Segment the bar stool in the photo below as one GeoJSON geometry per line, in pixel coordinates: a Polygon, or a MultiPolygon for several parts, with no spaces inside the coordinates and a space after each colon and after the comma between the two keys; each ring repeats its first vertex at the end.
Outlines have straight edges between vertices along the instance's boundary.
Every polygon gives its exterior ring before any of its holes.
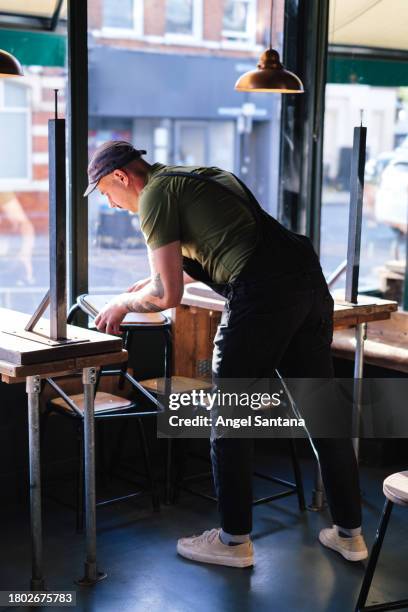
{"type": "MultiPolygon", "coordinates": [[[[171,376],[170,379],[162,378],[157,378],[141,380],[140,383],[146,390],[156,395],[163,394],[168,397],[170,392],[179,394],[184,393],[191,393],[192,391],[209,390],[212,388],[212,383],[199,379],[181,376],[171,376]]],[[[167,438],[167,454],[166,467],[165,486],[166,494],[165,498],[167,504],[174,503],[176,493],[177,483],[174,473],[174,446],[172,438],[167,438]]],[[[166,399],[163,400],[166,404],[166,399]]]]}
{"type": "MultiPolygon", "coordinates": [[[[174,503],[180,489],[213,502],[217,502],[216,497],[198,490],[190,485],[213,477],[211,469],[205,469],[204,471],[187,476],[182,475],[185,462],[179,461],[176,466],[174,442],[169,437],[168,444],[166,479],[166,503],[174,503]]],[[[266,496],[253,499],[253,507],[293,495],[297,495],[299,509],[304,512],[306,508],[303,483],[295,439],[290,438],[288,442],[294,478],[293,482],[268,474],[257,471],[253,473],[254,477],[268,481],[283,486],[283,490],[266,496]]],[[[171,393],[186,393],[196,390],[208,390],[212,389],[212,383],[203,380],[178,376],[172,376],[171,381],[171,393]]],[[[139,381],[143,386],[152,393],[157,393],[159,388],[163,388],[164,379],[150,379],[139,381]]],[[[194,452],[188,452],[189,457],[196,459],[207,465],[211,463],[208,458],[194,452]]],[[[178,444],[182,441],[178,440],[178,444]]]]}
{"type": "MultiPolygon", "coordinates": [[[[121,369],[99,369],[95,389],[95,422],[107,422],[111,419],[122,419],[122,425],[116,446],[110,464],[110,474],[119,465],[125,434],[129,432],[128,419],[135,418],[145,466],[145,475],[148,485],[139,485],[138,489],[132,493],[98,502],[97,507],[128,500],[145,492],[150,492],[152,498],[153,510],[160,510],[160,499],[150,459],[150,453],[142,418],[156,415],[164,409],[159,401],[128,372],[126,363],[121,369]],[[103,377],[118,378],[117,392],[109,393],[97,390],[103,377]],[[120,395],[126,382],[131,391],[139,397],[130,399],[120,395]]],[[[52,378],[46,380],[59,396],[49,401],[43,414],[41,430],[44,436],[46,422],[51,413],[58,413],[71,419],[77,424],[79,448],[77,483],[77,530],[82,531],[84,514],[83,493],[84,478],[83,463],[83,394],[70,395],[52,378]]],[[[165,340],[164,363],[165,380],[167,380],[171,361],[171,322],[163,313],[141,314],[132,313],[121,326],[124,334],[124,348],[130,353],[133,339],[137,330],[161,332],[165,340]]],[[[77,302],[70,310],[67,323],[71,322],[79,310],[94,318],[98,312],[94,307],[90,296],[82,295],[77,298],[77,302]]],[[[121,476],[116,474],[121,480],[129,480],[121,476]]],[[[106,296],[100,296],[103,300],[106,296]]],[[[131,480],[132,484],[138,484],[131,480]]]]}
{"type": "Polygon", "coordinates": [[[408,471],[393,473],[385,479],[383,485],[383,492],[386,498],[380,522],[378,527],[375,541],[370,556],[356,606],[355,612],[396,610],[408,607],[408,599],[391,602],[387,603],[365,606],[375,571],[390,517],[394,504],[401,506],[408,507],[408,471]]]}

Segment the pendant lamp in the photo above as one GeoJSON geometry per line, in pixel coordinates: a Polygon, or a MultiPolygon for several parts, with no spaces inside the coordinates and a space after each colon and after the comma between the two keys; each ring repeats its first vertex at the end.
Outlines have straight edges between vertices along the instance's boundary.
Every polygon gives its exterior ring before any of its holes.
{"type": "Polygon", "coordinates": [[[23,72],[22,67],[19,61],[12,55],[6,51],[0,49],[0,78],[4,78],[18,76],[23,76],[23,72]]]}
{"type": "Polygon", "coordinates": [[[270,41],[269,48],[264,51],[261,55],[256,70],[247,72],[238,79],[235,85],[235,90],[249,92],[282,93],[303,93],[304,89],[301,80],[293,73],[285,69],[283,65],[280,61],[279,53],[272,47],[272,30],[273,0],[271,4],[270,34],[270,41]]]}

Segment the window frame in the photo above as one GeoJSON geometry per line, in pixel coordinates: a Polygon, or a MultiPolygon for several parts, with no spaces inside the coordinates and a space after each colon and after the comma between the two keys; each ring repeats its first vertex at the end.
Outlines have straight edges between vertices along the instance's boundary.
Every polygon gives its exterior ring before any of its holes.
{"type": "Polygon", "coordinates": [[[245,31],[238,32],[234,30],[230,30],[222,28],[222,38],[232,42],[239,41],[244,41],[253,45],[256,45],[256,30],[257,8],[257,0],[232,0],[235,2],[245,2],[248,6],[248,10],[245,31]]]}
{"type": "Polygon", "coordinates": [[[32,142],[33,134],[31,118],[31,110],[29,97],[30,89],[28,85],[24,83],[18,83],[18,87],[25,88],[27,95],[27,106],[5,106],[5,88],[8,80],[0,80],[0,114],[11,113],[20,113],[25,116],[26,132],[26,148],[25,152],[27,165],[27,172],[26,176],[5,178],[0,175],[0,191],[11,191],[26,190],[31,184],[33,180],[33,146],[32,142]]]}
{"type": "MultiPolygon", "coordinates": [[[[133,27],[129,28],[125,27],[118,27],[106,26],[103,22],[103,9],[102,12],[102,21],[101,34],[111,38],[139,38],[143,36],[144,30],[144,0],[132,0],[133,8],[132,15],[133,27]]],[[[102,3],[106,1],[102,0],[102,3]]]]}
{"type": "Polygon", "coordinates": [[[192,5],[192,29],[191,34],[175,33],[166,31],[166,18],[164,24],[164,42],[171,43],[183,43],[203,40],[203,27],[204,23],[203,8],[203,0],[193,0],[192,5]]]}

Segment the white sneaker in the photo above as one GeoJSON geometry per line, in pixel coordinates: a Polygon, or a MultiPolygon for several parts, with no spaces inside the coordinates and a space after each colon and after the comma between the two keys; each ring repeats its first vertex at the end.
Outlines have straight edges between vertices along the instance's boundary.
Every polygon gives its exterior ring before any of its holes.
{"type": "Polygon", "coordinates": [[[220,528],[205,531],[202,535],[179,539],[177,545],[177,551],[181,556],[194,561],[236,567],[246,567],[254,565],[253,543],[250,540],[244,543],[232,546],[229,546],[222,543],[219,537],[220,528]]]}
{"type": "Polygon", "coordinates": [[[368,551],[364,539],[362,535],[358,535],[350,537],[342,537],[339,535],[337,525],[330,528],[322,529],[319,534],[319,540],[322,545],[338,552],[348,561],[360,561],[366,559],[368,556],[368,551]]]}

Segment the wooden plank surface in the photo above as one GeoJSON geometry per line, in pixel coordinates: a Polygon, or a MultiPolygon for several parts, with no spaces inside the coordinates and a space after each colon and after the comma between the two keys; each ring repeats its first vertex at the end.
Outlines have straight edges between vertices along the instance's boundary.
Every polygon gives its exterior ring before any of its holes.
{"type": "MultiPolygon", "coordinates": [[[[370,364],[400,371],[408,373],[408,313],[403,311],[398,311],[392,315],[389,320],[374,321],[369,324],[367,330],[367,339],[365,343],[365,361],[370,364]]],[[[334,335],[332,350],[334,355],[343,358],[352,359],[355,351],[355,332],[351,329],[337,330],[334,335]]]]}
{"type": "MultiPolygon", "coordinates": [[[[181,305],[176,308],[173,318],[173,332],[174,344],[173,348],[174,364],[173,370],[175,375],[186,376],[197,378],[206,378],[208,374],[205,370],[206,363],[210,371],[214,337],[224,306],[225,300],[202,283],[192,283],[185,287],[184,296],[181,305]]],[[[334,316],[334,329],[345,329],[360,323],[390,319],[392,312],[397,311],[397,303],[392,301],[378,299],[367,296],[359,296],[359,305],[354,305],[345,303],[339,300],[335,303],[334,316]]]]}
{"type": "Polygon", "coordinates": [[[111,365],[122,363],[126,361],[128,357],[128,353],[124,350],[119,351],[74,358],[26,365],[17,365],[4,361],[0,361],[0,372],[2,381],[8,383],[23,382],[26,376],[37,375],[42,378],[66,375],[81,370],[86,367],[96,367],[106,365],[111,365]]]}
{"type": "MultiPolygon", "coordinates": [[[[355,325],[362,322],[373,320],[388,319],[391,313],[396,311],[399,308],[397,302],[377,298],[369,296],[359,295],[357,305],[344,302],[337,292],[333,296],[335,300],[334,315],[334,323],[343,326],[355,325]]],[[[192,283],[186,285],[182,301],[182,305],[217,311],[222,311],[224,307],[225,301],[221,296],[202,283],[192,283]]]]}
{"type": "MultiPolygon", "coordinates": [[[[67,334],[70,339],[75,339],[81,342],[74,344],[61,344],[57,346],[50,346],[40,342],[10,334],[9,332],[24,333],[24,328],[31,315],[7,309],[0,308],[0,361],[5,361],[17,365],[23,365],[49,363],[55,360],[65,360],[81,356],[94,355],[101,353],[119,352],[122,348],[122,338],[70,325],[67,326],[67,334]]],[[[49,328],[49,322],[41,318],[34,329],[47,336],[49,328]]],[[[46,341],[45,337],[38,339],[46,341]]]]}

